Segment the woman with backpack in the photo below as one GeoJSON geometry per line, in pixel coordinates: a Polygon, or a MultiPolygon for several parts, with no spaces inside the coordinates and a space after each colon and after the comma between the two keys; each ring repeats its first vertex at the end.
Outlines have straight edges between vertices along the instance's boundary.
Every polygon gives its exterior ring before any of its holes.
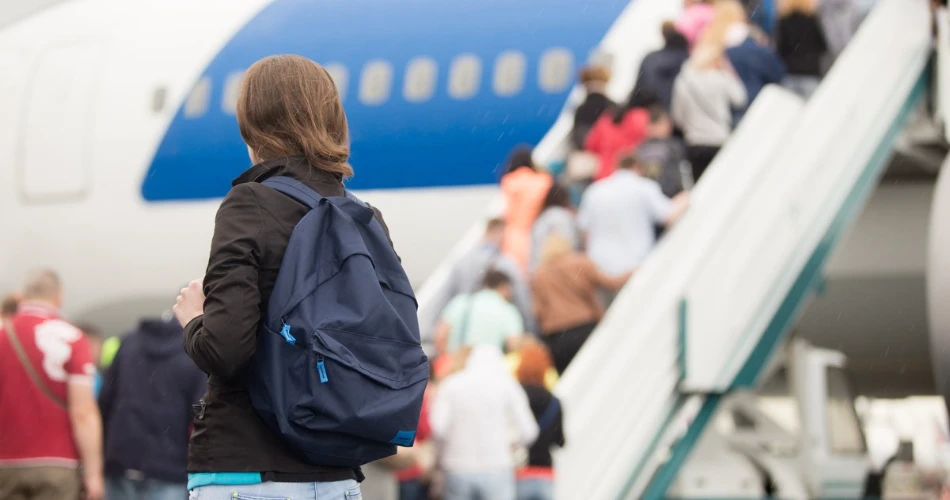
{"type": "MultiPolygon", "coordinates": [[[[238,175],[217,213],[208,266],[203,282],[194,281],[182,291],[173,310],[183,327],[184,350],[209,377],[207,394],[194,408],[195,419],[188,452],[188,485],[192,499],[272,498],[360,499],[361,464],[371,461],[353,456],[334,458],[320,446],[362,439],[363,426],[339,427],[334,418],[362,418],[361,414],[338,415],[309,406],[318,395],[327,405],[339,401],[341,390],[363,379],[339,354],[347,347],[358,360],[362,353],[349,337],[369,315],[360,310],[358,302],[372,308],[381,300],[407,316],[414,313],[415,301],[392,247],[380,212],[346,195],[342,181],[351,176],[347,122],[337,89],[325,68],[302,56],[286,55],[263,58],[246,70],[236,107],[238,125],[254,165],[238,175]],[[308,250],[350,252],[329,238],[366,243],[362,251],[390,272],[387,289],[378,283],[369,260],[357,252],[334,268],[306,269],[308,250]],[[335,430],[323,435],[309,427],[303,416],[335,430]],[[326,272],[318,285],[292,278],[326,272]],[[349,298],[337,277],[351,280],[349,298]],[[335,321],[337,332],[322,327],[323,320],[335,321]],[[338,313],[344,304],[350,308],[350,319],[338,313]],[[327,284],[334,286],[331,295],[321,294],[327,284]],[[300,231],[316,231],[291,240],[300,231]],[[345,219],[353,229],[339,229],[345,219]],[[308,448],[308,436],[319,446],[308,448]],[[320,220],[337,223],[319,227],[320,220]],[[298,398],[285,408],[287,398],[298,398]],[[282,384],[279,392],[271,384],[282,384]]],[[[415,430],[428,367],[420,349],[413,361],[427,371],[412,386],[415,421],[404,425],[415,430]]],[[[381,457],[395,452],[394,445],[378,445],[362,440],[381,457]]],[[[367,346],[383,334],[377,329],[357,337],[367,346]]],[[[393,443],[410,444],[414,432],[393,437],[393,443]]],[[[399,340],[412,344],[412,331],[399,340]]],[[[340,450],[357,450],[357,446],[339,446],[340,450]]]]}

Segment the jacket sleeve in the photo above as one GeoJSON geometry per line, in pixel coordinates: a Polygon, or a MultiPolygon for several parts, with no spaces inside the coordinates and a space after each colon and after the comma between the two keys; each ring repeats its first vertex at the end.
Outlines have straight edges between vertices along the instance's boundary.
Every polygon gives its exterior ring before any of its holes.
{"type": "Polygon", "coordinates": [[[233,188],[220,207],[216,216],[209,263],[204,280],[204,313],[185,326],[183,336],[185,350],[203,372],[228,379],[235,376],[253,356],[256,346],[256,337],[260,316],[261,297],[258,285],[263,219],[262,210],[250,184],[241,184],[233,188]]]}
{"type": "Polygon", "coordinates": [[[99,395],[98,400],[104,429],[108,429],[106,425],[113,413],[118,385],[120,359],[122,355],[122,345],[116,353],[108,369],[102,375],[102,384],[99,395]]]}

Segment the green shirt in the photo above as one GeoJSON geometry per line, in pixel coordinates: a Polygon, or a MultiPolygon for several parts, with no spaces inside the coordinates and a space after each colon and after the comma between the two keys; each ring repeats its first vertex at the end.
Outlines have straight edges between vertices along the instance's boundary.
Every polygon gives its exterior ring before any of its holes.
{"type": "Polygon", "coordinates": [[[470,295],[460,295],[451,300],[443,312],[442,318],[450,327],[448,349],[452,352],[465,345],[494,345],[502,349],[505,339],[520,336],[525,330],[524,321],[518,309],[496,291],[485,289],[470,295]],[[465,338],[464,345],[462,340],[463,328],[465,338]]]}

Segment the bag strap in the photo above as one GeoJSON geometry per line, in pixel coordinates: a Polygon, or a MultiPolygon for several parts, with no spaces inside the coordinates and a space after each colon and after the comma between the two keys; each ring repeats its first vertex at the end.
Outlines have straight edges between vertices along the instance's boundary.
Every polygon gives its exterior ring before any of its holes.
{"type": "Polygon", "coordinates": [[[25,350],[21,344],[11,321],[4,321],[3,326],[12,347],[20,363],[32,381],[50,401],[63,409],[67,408],[67,404],[65,400],[54,393],[46,384],[36,371],[30,361],[25,350]]]}
{"type": "Polygon", "coordinates": [[[261,184],[276,190],[298,201],[313,210],[325,199],[329,200],[352,218],[368,226],[373,221],[375,214],[374,210],[347,190],[344,191],[344,196],[327,198],[297,179],[285,176],[276,176],[264,180],[261,184]]]}
{"type": "Polygon", "coordinates": [[[314,209],[324,197],[317,192],[298,180],[285,176],[277,176],[266,179],[262,184],[278,191],[308,206],[309,208],[314,209]]]}
{"type": "Polygon", "coordinates": [[[554,421],[560,410],[560,404],[558,398],[552,395],[552,398],[545,410],[538,419],[539,432],[542,432],[548,428],[554,421]]]}

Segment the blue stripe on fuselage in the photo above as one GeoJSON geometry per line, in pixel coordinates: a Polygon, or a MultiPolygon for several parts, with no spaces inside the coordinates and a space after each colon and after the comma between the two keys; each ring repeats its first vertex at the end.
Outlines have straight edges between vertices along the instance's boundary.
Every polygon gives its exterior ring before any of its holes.
{"type": "Polygon", "coordinates": [[[212,61],[202,76],[210,79],[212,87],[208,111],[198,118],[185,118],[180,107],[160,145],[142,185],[142,195],[148,201],[217,198],[227,194],[231,180],[250,164],[233,115],[224,112],[221,105],[226,77],[265,56],[283,53],[301,54],[324,64],[342,63],[348,71],[345,105],[351,132],[351,161],[357,174],[347,185],[354,189],[374,189],[487,184],[498,180],[497,168],[511,148],[520,143],[536,144],[557,118],[570,87],[554,94],[541,91],[538,80],[539,59],[546,49],[564,47],[573,53],[576,68],[602,38],[628,1],[624,0],[470,0],[463,2],[439,0],[275,0],[243,27],[212,61]],[[422,103],[407,102],[402,95],[406,64],[420,55],[434,59],[439,69],[434,97],[422,103]],[[527,65],[523,90],[512,97],[497,97],[492,88],[494,62],[499,53],[514,49],[525,54],[527,65]],[[471,99],[457,100],[448,95],[448,72],[453,59],[463,53],[473,53],[483,62],[479,92],[471,99]],[[394,69],[389,100],[377,106],[365,106],[359,100],[359,80],[365,62],[378,59],[388,61],[394,69]]]}

